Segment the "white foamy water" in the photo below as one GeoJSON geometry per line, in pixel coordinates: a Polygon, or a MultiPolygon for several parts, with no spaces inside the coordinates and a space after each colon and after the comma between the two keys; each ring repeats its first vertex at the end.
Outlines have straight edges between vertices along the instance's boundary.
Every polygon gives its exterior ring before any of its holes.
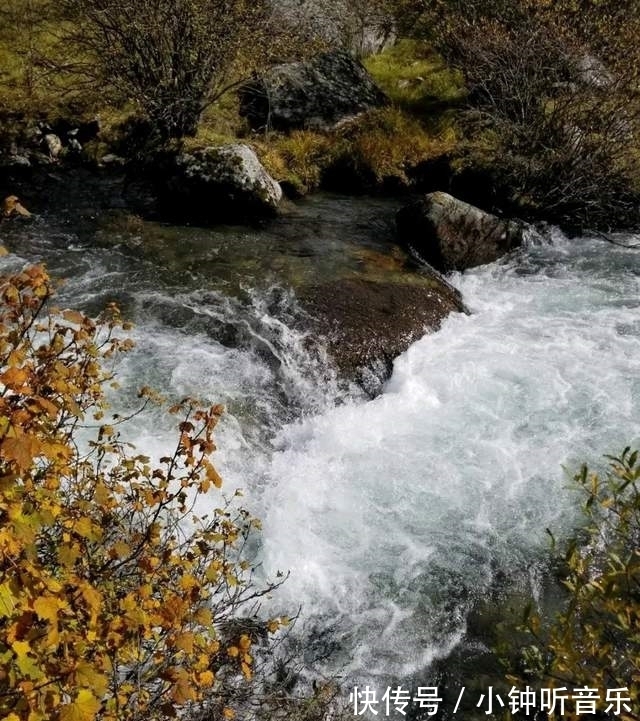
{"type": "Polygon", "coordinates": [[[285,427],[275,437],[275,449],[264,485],[265,563],[270,568],[290,569],[292,577],[283,590],[292,605],[302,601],[310,642],[322,627],[331,628],[334,655],[348,672],[363,678],[407,676],[446,652],[460,635],[467,606],[488,590],[496,572],[525,574],[548,546],[545,527],[558,535],[572,526],[574,504],[561,465],[574,469],[579,460],[597,461],[602,453],[619,451],[638,434],[640,426],[640,257],[637,252],[604,246],[601,242],[557,240],[554,247],[534,247],[509,262],[480,268],[454,279],[473,314],[449,316],[439,333],[424,337],[398,359],[383,394],[371,402],[348,403],[285,427]]]}
{"type": "MultiPolygon", "coordinates": [[[[546,527],[558,535],[571,530],[576,508],[562,465],[572,469],[583,460],[598,462],[603,453],[614,453],[640,436],[640,252],[582,239],[530,247],[509,260],[454,277],[472,314],[449,316],[440,331],[417,342],[397,362],[382,395],[372,401],[342,387],[295,325],[295,304],[288,293],[261,290],[231,300],[197,276],[162,275],[152,263],[132,260],[114,250],[79,251],[64,238],[33,232],[20,255],[0,259],[0,270],[43,256],[58,274],[70,276],[60,300],[92,311],[116,296],[136,323],[137,349],[123,361],[119,373],[127,393],[147,383],[163,390],[173,400],[190,394],[229,407],[218,434],[218,464],[230,489],[245,488],[247,505],[264,523],[260,554],[265,575],[290,570],[290,577],[271,602],[279,611],[303,611],[294,632],[311,659],[321,655],[325,668],[372,681],[414,675],[450,650],[464,632],[467,610],[490,589],[497,576],[533,577],[547,550],[546,527]]],[[[131,432],[139,449],[160,456],[173,440],[172,419],[155,410],[134,420],[131,432]]]]}

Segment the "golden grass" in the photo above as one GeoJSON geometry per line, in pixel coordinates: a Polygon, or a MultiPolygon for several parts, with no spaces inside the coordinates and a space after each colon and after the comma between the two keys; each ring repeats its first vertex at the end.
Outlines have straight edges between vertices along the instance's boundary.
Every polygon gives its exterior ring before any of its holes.
{"type": "Polygon", "coordinates": [[[288,135],[273,135],[263,140],[253,140],[252,144],[266,168],[275,179],[289,183],[299,194],[304,194],[319,187],[324,171],[332,164],[338,149],[339,138],[329,134],[303,130],[296,130],[288,135]]]}

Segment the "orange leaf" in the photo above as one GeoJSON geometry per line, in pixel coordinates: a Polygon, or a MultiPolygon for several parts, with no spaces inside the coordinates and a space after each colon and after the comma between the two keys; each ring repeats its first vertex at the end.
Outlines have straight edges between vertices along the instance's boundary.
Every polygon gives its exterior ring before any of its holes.
{"type": "Polygon", "coordinates": [[[17,438],[11,437],[9,438],[5,437],[0,444],[0,455],[10,463],[14,463],[20,471],[27,471],[38,454],[40,449],[40,443],[36,438],[26,435],[22,435],[17,438]]]}
{"type": "Polygon", "coordinates": [[[23,368],[10,367],[0,377],[0,382],[7,387],[13,390],[18,390],[29,380],[29,372],[23,368]]]}
{"type": "Polygon", "coordinates": [[[70,323],[81,325],[85,319],[82,313],[74,310],[65,310],[62,314],[63,319],[70,323]]]}
{"type": "Polygon", "coordinates": [[[198,676],[198,681],[200,685],[204,687],[208,687],[212,686],[215,678],[214,674],[209,670],[199,673],[198,676]]]}

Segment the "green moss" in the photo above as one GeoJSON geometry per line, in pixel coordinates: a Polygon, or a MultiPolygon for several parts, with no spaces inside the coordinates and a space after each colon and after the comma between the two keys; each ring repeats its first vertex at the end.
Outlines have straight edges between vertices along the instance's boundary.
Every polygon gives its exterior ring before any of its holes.
{"type": "Polygon", "coordinates": [[[363,62],[383,91],[387,94],[393,103],[406,110],[420,113],[431,112],[438,106],[456,104],[465,97],[465,89],[463,79],[460,73],[446,66],[442,58],[426,43],[414,40],[403,39],[383,53],[369,57],[363,62]]]}
{"type": "Polygon", "coordinates": [[[238,110],[239,101],[235,92],[229,92],[207,108],[203,113],[197,135],[193,138],[184,139],[185,150],[189,152],[195,149],[208,146],[221,145],[236,142],[248,133],[248,129],[244,120],[240,116],[238,110]]]}

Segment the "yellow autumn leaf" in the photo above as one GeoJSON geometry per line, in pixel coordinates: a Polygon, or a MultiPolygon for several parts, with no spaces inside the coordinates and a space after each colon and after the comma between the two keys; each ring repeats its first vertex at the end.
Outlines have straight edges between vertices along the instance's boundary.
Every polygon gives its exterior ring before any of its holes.
{"type": "Polygon", "coordinates": [[[67,322],[72,323],[77,325],[81,325],[85,318],[80,312],[73,310],[65,310],[62,314],[62,316],[67,322]]]}
{"type": "Polygon", "coordinates": [[[92,690],[99,697],[104,696],[107,692],[109,684],[109,680],[104,674],[97,670],[87,661],[81,660],[78,664],[74,673],[76,684],[81,687],[85,687],[92,690]]]}
{"type": "Polygon", "coordinates": [[[201,686],[205,687],[209,687],[213,685],[215,678],[214,674],[209,669],[198,674],[198,682],[201,686]]]}
{"type": "Polygon", "coordinates": [[[193,701],[197,699],[197,695],[196,691],[190,682],[186,677],[180,677],[174,685],[171,691],[171,695],[174,702],[178,705],[182,705],[190,701],[193,701]]]}
{"type": "Polygon", "coordinates": [[[80,587],[80,592],[84,599],[92,614],[97,614],[100,610],[102,603],[102,596],[100,592],[87,583],[85,582],[80,587]]]}
{"type": "Polygon", "coordinates": [[[29,380],[29,372],[23,368],[10,367],[5,372],[0,375],[0,383],[13,390],[19,390],[29,380]]]}
{"type": "Polygon", "coordinates": [[[18,599],[12,591],[9,583],[6,582],[0,585],[0,618],[8,617],[13,614],[18,599]]]}
{"type": "Polygon", "coordinates": [[[53,623],[57,623],[59,611],[63,605],[60,599],[50,596],[44,596],[36,599],[33,604],[34,609],[39,618],[43,620],[47,620],[53,623]]]}
{"type": "Polygon", "coordinates": [[[57,405],[51,401],[41,396],[37,396],[34,400],[52,419],[57,417],[59,410],[57,405]]]}
{"type": "Polygon", "coordinates": [[[206,477],[216,488],[220,488],[222,485],[222,479],[212,464],[208,461],[204,463],[206,470],[206,477]]]}
{"type": "Polygon", "coordinates": [[[30,646],[28,642],[24,641],[14,641],[11,645],[12,649],[18,658],[25,655],[30,651],[30,646]]]}
{"type": "Polygon", "coordinates": [[[18,290],[14,285],[9,285],[4,291],[4,298],[7,303],[13,304],[17,304],[20,299],[20,295],[18,290]]]}
{"type": "Polygon", "coordinates": [[[25,435],[18,437],[5,437],[0,444],[0,455],[9,462],[14,462],[20,471],[26,471],[31,465],[35,457],[39,452],[41,445],[36,437],[25,435]]]}
{"type": "Polygon", "coordinates": [[[78,535],[91,541],[99,540],[102,534],[101,529],[94,524],[90,518],[83,516],[74,521],[72,525],[73,531],[78,535]]]}
{"type": "Polygon", "coordinates": [[[215,560],[210,563],[205,572],[205,577],[211,584],[217,581],[220,575],[222,568],[222,564],[219,560],[215,560]]]}
{"type": "Polygon", "coordinates": [[[200,624],[204,626],[210,626],[213,622],[213,616],[211,610],[208,608],[202,607],[197,610],[194,615],[195,620],[200,624]]]}
{"type": "Polygon", "coordinates": [[[192,588],[196,588],[200,585],[196,578],[189,574],[184,574],[180,579],[180,585],[183,590],[188,591],[192,589],[192,588]]]}
{"type": "Polygon", "coordinates": [[[131,550],[130,546],[126,542],[120,541],[115,543],[110,552],[111,558],[118,559],[125,558],[130,554],[131,550]]]}
{"type": "Polygon", "coordinates": [[[223,710],[223,715],[225,719],[231,720],[235,718],[235,711],[229,707],[225,707],[223,710]]]}
{"type": "Polygon", "coordinates": [[[60,721],[92,721],[95,717],[100,709],[101,705],[99,700],[87,689],[81,689],[76,696],[75,700],[61,708],[59,714],[60,721]]]}
{"type": "Polygon", "coordinates": [[[188,654],[192,654],[194,646],[194,634],[186,632],[178,635],[175,640],[175,646],[177,649],[185,651],[188,654]]]}
{"type": "Polygon", "coordinates": [[[112,497],[110,491],[104,483],[100,482],[95,485],[94,498],[96,503],[101,506],[107,506],[111,500],[112,497]]]}
{"type": "Polygon", "coordinates": [[[80,555],[80,550],[76,545],[68,544],[63,544],[58,549],[58,559],[61,565],[67,568],[72,568],[80,555]]]}
{"type": "Polygon", "coordinates": [[[39,681],[45,678],[45,674],[41,667],[38,665],[37,660],[27,655],[19,655],[16,660],[16,664],[23,678],[27,678],[34,681],[39,681]]]}

